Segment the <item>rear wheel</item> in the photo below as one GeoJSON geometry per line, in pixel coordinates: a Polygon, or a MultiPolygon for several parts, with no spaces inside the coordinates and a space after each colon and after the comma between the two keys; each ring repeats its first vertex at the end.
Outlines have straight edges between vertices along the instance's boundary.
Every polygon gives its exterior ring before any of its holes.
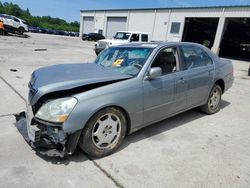
{"type": "Polygon", "coordinates": [[[219,111],[220,109],[220,105],[222,93],[222,91],[221,87],[217,84],[215,84],[211,91],[208,99],[205,105],[201,106],[200,109],[204,112],[208,114],[213,114],[219,111]]]}
{"type": "Polygon", "coordinates": [[[121,144],[124,138],[126,133],[127,121],[122,111],[116,108],[110,107],[111,108],[106,108],[98,112],[89,120],[84,129],[82,133],[79,141],[79,145],[81,149],[89,155],[95,157],[103,157],[108,155],[114,152],[121,144]]]}

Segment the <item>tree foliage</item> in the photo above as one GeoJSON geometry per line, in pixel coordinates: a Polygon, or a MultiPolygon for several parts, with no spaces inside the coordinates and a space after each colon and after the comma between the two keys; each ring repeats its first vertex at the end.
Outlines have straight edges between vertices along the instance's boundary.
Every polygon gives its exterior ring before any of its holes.
{"type": "Polygon", "coordinates": [[[16,4],[4,2],[3,4],[0,0],[0,14],[7,14],[15,16],[20,18],[24,20],[31,26],[33,26],[43,28],[60,30],[69,31],[75,31],[75,32],[79,31],[79,22],[76,21],[74,22],[69,23],[64,20],[59,18],[55,18],[48,16],[32,16],[28,8],[25,10],[22,9],[16,4]]]}

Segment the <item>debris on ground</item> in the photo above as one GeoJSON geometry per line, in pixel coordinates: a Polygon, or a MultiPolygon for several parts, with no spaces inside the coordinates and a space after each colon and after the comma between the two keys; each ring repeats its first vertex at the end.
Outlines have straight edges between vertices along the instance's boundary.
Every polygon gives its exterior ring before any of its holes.
{"type": "Polygon", "coordinates": [[[10,71],[15,72],[19,71],[16,69],[10,69],[10,71]]]}
{"type": "Polygon", "coordinates": [[[47,49],[34,49],[34,51],[47,51],[47,49]]]}
{"type": "Polygon", "coordinates": [[[24,78],[20,76],[16,76],[16,78],[21,79],[22,79],[24,78]]]}

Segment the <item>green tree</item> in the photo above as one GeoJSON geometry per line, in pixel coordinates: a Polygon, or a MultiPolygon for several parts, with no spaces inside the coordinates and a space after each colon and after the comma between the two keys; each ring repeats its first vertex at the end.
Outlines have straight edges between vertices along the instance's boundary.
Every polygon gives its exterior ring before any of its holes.
{"type": "Polygon", "coordinates": [[[15,16],[20,18],[26,21],[29,25],[37,27],[52,29],[70,31],[75,31],[75,32],[79,31],[79,25],[81,25],[77,21],[69,23],[64,20],[59,18],[55,18],[48,16],[41,16],[43,17],[37,16],[32,16],[29,9],[28,8],[25,10],[22,9],[16,4],[6,2],[2,3],[0,0],[0,14],[7,14],[15,16]]]}

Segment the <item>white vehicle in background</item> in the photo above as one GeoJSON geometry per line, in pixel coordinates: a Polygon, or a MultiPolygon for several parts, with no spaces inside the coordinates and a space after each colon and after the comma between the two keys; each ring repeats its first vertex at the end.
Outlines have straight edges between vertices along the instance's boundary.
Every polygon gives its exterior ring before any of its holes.
{"type": "Polygon", "coordinates": [[[24,32],[28,32],[28,27],[27,23],[23,20],[14,16],[9,15],[5,14],[0,14],[0,20],[2,20],[4,24],[5,31],[7,32],[14,33],[18,32],[19,34],[23,34],[24,32]]]}
{"type": "Polygon", "coordinates": [[[115,46],[132,42],[150,42],[150,40],[149,33],[144,32],[130,31],[118,31],[112,39],[105,39],[97,41],[95,44],[94,50],[97,56],[103,49],[113,46],[115,46]]]}

